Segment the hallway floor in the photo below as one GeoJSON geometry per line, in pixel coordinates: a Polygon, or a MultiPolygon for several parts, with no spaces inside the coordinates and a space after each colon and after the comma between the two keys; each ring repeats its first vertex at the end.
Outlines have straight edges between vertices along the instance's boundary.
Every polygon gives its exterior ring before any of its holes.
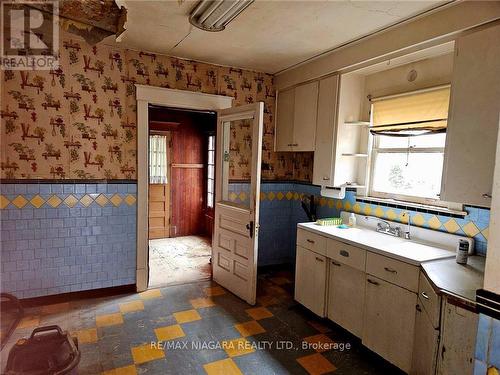
{"type": "Polygon", "coordinates": [[[239,374],[384,374],[399,373],[392,366],[360,345],[359,341],[335,325],[317,318],[294,302],[291,293],[293,287],[291,274],[285,272],[267,273],[259,278],[257,305],[252,307],[211,281],[206,281],[149,290],[143,293],[74,301],[28,309],[25,317],[1,354],[4,365],[11,345],[19,338],[29,336],[34,327],[41,325],[58,324],[78,337],[82,356],[78,370],[80,375],[87,374],[123,375],[138,374],[216,374],[224,375],[239,374]],[[308,344],[322,344],[330,347],[304,347],[308,344]]]}
{"type": "Polygon", "coordinates": [[[150,269],[149,288],[207,280],[211,279],[211,267],[209,262],[211,255],[211,244],[207,238],[199,236],[186,236],[182,237],[149,240],[149,265],[150,269]]]}

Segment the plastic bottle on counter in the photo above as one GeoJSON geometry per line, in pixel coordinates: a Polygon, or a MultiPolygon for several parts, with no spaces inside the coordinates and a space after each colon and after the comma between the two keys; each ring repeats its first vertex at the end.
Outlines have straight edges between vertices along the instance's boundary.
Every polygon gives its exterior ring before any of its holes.
{"type": "Polygon", "coordinates": [[[350,213],[348,221],[348,225],[351,227],[355,227],[356,225],[356,217],[354,213],[350,213]]]}
{"type": "Polygon", "coordinates": [[[464,265],[466,265],[468,260],[469,250],[470,243],[466,240],[464,240],[460,239],[458,244],[456,256],[456,263],[464,265]]]}

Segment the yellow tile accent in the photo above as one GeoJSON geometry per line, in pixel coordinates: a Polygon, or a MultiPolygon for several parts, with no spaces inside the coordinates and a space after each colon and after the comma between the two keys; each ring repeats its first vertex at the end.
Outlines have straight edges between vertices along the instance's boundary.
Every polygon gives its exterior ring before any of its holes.
{"type": "Polygon", "coordinates": [[[304,341],[314,345],[318,345],[312,347],[318,352],[324,352],[329,350],[324,347],[324,346],[333,345],[334,341],[324,334],[319,334],[307,337],[306,338],[305,336],[304,341]],[[323,347],[319,346],[323,345],[323,347]]]}
{"type": "Polygon", "coordinates": [[[69,310],[70,308],[70,303],[68,302],[63,302],[61,303],[54,304],[48,305],[46,305],[42,307],[41,312],[43,314],[56,314],[64,312],[69,310]]]}
{"type": "Polygon", "coordinates": [[[64,200],[64,202],[69,208],[73,208],[78,202],[78,199],[74,196],[70,194],[71,195],[67,196],[64,200]]]}
{"type": "Polygon", "coordinates": [[[245,201],[247,197],[247,194],[244,192],[240,192],[239,197],[240,201],[245,201]]]}
{"type": "Polygon", "coordinates": [[[320,205],[320,206],[324,207],[325,206],[327,201],[326,198],[322,197],[322,199],[321,197],[319,201],[320,205]]]}
{"type": "Polygon", "coordinates": [[[7,207],[10,202],[5,196],[1,195],[0,196],[0,209],[5,209],[3,208],[7,207]]]}
{"type": "Polygon", "coordinates": [[[275,193],[271,191],[271,192],[268,193],[268,200],[272,201],[272,199],[273,201],[275,197],[275,193]]]}
{"type": "Polygon", "coordinates": [[[377,206],[375,210],[374,211],[375,216],[378,217],[383,217],[384,215],[384,210],[381,206],[377,206]]]}
{"type": "Polygon", "coordinates": [[[174,313],[173,315],[177,322],[180,324],[194,321],[201,320],[201,316],[199,314],[196,310],[192,309],[193,310],[188,310],[174,313]]]}
{"type": "Polygon", "coordinates": [[[479,233],[480,231],[477,227],[473,222],[470,222],[465,225],[462,228],[465,234],[470,237],[473,237],[479,233]]]}
{"type": "Polygon", "coordinates": [[[353,206],[353,211],[356,213],[360,213],[361,211],[361,205],[359,203],[355,203],[353,206]]]}
{"type": "Polygon", "coordinates": [[[487,375],[500,375],[500,374],[499,370],[495,367],[491,366],[493,367],[489,367],[487,371],[487,375]]]}
{"type": "Polygon", "coordinates": [[[251,353],[255,351],[252,347],[250,342],[244,338],[239,338],[227,341],[222,341],[221,345],[229,357],[234,357],[243,355],[251,353]]]}
{"type": "Polygon", "coordinates": [[[236,330],[238,330],[243,337],[251,336],[262,333],[266,332],[264,328],[257,322],[257,321],[253,320],[248,322],[236,324],[235,325],[236,330]]]}
{"type": "Polygon", "coordinates": [[[99,204],[99,205],[103,207],[104,206],[108,203],[108,199],[104,194],[100,194],[95,200],[95,202],[99,204]]]}
{"type": "Polygon", "coordinates": [[[342,200],[337,200],[336,203],[336,208],[339,210],[343,209],[342,208],[342,200]]]}
{"type": "Polygon", "coordinates": [[[444,225],[445,229],[450,233],[454,233],[458,231],[461,228],[453,218],[444,223],[444,225]]]}
{"type": "Polygon", "coordinates": [[[178,325],[172,325],[155,329],[154,331],[158,340],[163,341],[173,340],[177,338],[184,337],[185,335],[184,331],[183,331],[181,326],[177,324],[178,325]]]}
{"type": "Polygon", "coordinates": [[[53,195],[45,202],[48,204],[52,207],[55,208],[59,206],[62,202],[62,201],[58,196],[54,195],[53,195]]]}
{"type": "Polygon", "coordinates": [[[406,224],[407,224],[409,219],[409,215],[408,212],[404,211],[400,213],[399,218],[400,222],[406,224]]]}
{"type": "Polygon", "coordinates": [[[265,307],[255,307],[257,308],[253,308],[245,310],[246,312],[252,319],[257,320],[268,318],[273,316],[273,314],[265,307]]]}
{"type": "Polygon", "coordinates": [[[139,293],[140,298],[147,300],[148,299],[161,298],[162,296],[162,294],[160,290],[158,289],[150,289],[143,292],[139,293]]]}
{"type": "Polygon", "coordinates": [[[348,200],[346,203],[345,201],[344,208],[346,211],[350,211],[351,207],[351,204],[348,200]]]}
{"type": "Polygon", "coordinates": [[[132,356],[135,364],[139,364],[163,358],[166,356],[163,350],[157,347],[152,346],[151,343],[147,343],[140,346],[135,347],[131,348],[132,356]]]}
{"type": "Polygon", "coordinates": [[[132,195],[128,194],[125,198],[124,201],[130,206],[135,204],[136,202],[136,197],[132,195]]]}
{"type": "Polygon", "coordinates": [[[17,326],[16,329],[33,328],[39,325],[40,323],[40,318],[37,316],[27,316],[23,318],[22,319],[17,326]]]}
{"type": "Polygon", "coordinates": [[[266,196],[265,192],[260,192],[260,200],[263,201],[266,199],[266,196]]]}
{"type": "Polygon", "coordinates": [[[282,201],[281,200],[286,196],[282,193],[284,192],[278,192],[276,196],[278,200],[282,201]]]}
{"type": "Polygon", "coordinates": [[[121,314],[122,313],[112,313],[114,314],[110,314],[100,315],[96,316],[96,323],[97,327],[111,326],[112,325],[123,324],[123,318],[121,314]]]}
{"type": "Polygon", "coordinates": [[[144,305],[142,301],[140,300],[136,300],[138,301],[132,301],[125,303],[119,305],[121,313],[127,313],[131,312],[144,310],[144,305]]]}
{"type": "Polygon", "coordinates": [[[116,207],[120,205],[123,200],[119,194],[114,194],[110,199],[111,203],[116,207]]]}
{"type": "Polygon", "coordinates": [[[370,205],[369,204],[365,204],[363,211],[365,215],[370,215],[372,210],[371,209],[370,205]]]}
{"type": "Polygon", "coordinates": [[[221,360],[217,361],[208,363],[203,366],[207,374],[208,375],[219,375],[223,374],[226,375],[243,375],[243,374],[235,363],[231,358],[221,360]]]}
{"type": "Polygon", "coordinates": [[[225,289],[220,286],[216,286],[212,287],[208,287],[204,289],[205,294],[210,297],[211,296],[217,296],[221,295],[226,294],[226,293],[225,289]]]}
{"type": "Polygon", "coordinates": [[[94,200],[93,201],[92,197],[87,194],[80,199],[80,203],[84,206],[87,207],[91,205],[94,200]]]}
{"type": "Polygon", "coordinates": [[[191,305],[196,309],[199,308],[205,308],[215,306],[215,302],[210,298],[198,298],[190,300],[191,305]]]}
{"type": "Polygon", "coordinates": [[[89,329],[79,330],[75,332],[75,336],[78,338],[78,342],[81,344],[92,343],[96,343],[97,341],[97,329],[95,328],[91,328],[89,329]]]}
{"type": "Polygon", "coordinates": [[[439,229],[441,227],[441,223],[437,216],[433,215],[432,218],[428,220],[428,222],[429,226],[433,229],[439,229]]]}
{"type": "Polygon", "coordinates": [[[417,214],[412,217],[412,224],[414,224],[418,226],[422,226],[425,222],[425,218],[420,214],[417,214]]]}
{"type": "Polygon", "coordinates": [[[389,220],[393,220],[397,218],[397,214],[391,209],[390,209],[386,212],[386,216],[389,220]]]}
{"type": "Polygon", "coordinates": [[[307,372],[311,375],[320,375],[335,371],[336,367],[322,355],[319,353],[314,354],[298,358],[297,361],[301,366],[305,368],[307,372]]]}
{"type": "Polygon", "coordinates": [[[333,208],[335,206],[335,202],[334,199],[328,199],[328,204],[329,208],[333,208]]]}
{"type": "Polygon", "coordinates": [[[288,200],[291,200],[293,198],[294,194],[292,192],[288,191],[285,196],[286,196],[287,201],[288,200]]]}
{"type": "Polygon", "coordinates": [[[489,234],[489,227],[486,228],[481,232],[485,238],[487,240],[488,240],[489,234]]]}
{"type": "Polygon", "coordinates": [[[127,366],[114,369],[103,372],[102,375],[137,375],[137,371],[135,365],[129,365],[131,366],[127,366]]]}
{"type": "Polygon", "coordinates": [[[45,202],[45,200],[39,195],[35,195],[30,201],[31,205],[35,207],[36,208],[40,208],[45,202]]]}
{"type": "Polygon", "coordinates": [[[293,196],[294,201],[295,200],[297,200],[301,197],[300,196],[296,191],[293,196]]]}
{"type": "Polygon", "coordinates": [[[15,205],[18,208],[22,208],[29,202],[23,196],[19,195],[11,202],[11,203],[15,205]]]}
{"type": "Polygon", "coordinates": [[[236,201],[236,200],[238,196],[235,192],[231,192],[229,195],[229,200],[232,202],[236,201]]]}

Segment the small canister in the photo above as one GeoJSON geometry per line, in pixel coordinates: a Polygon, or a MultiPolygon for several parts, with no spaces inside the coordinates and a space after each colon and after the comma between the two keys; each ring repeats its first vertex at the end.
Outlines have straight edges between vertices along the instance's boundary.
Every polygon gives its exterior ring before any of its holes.
{"type": "Polygon", "coordinates": [[[456,262],[463,265],[467,264],[469,252],[470,244],[470,242],[466,240],[462,239],[460,239],[458,244],[456,258],[456,262]]]}

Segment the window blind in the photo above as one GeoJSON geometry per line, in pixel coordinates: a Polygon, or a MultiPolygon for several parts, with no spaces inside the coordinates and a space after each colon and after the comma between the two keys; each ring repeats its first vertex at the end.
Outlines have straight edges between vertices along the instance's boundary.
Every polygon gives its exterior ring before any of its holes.
{"type": "Polygon", "coordinates": [[[450,86],[442,87],[379,99],[374,99],[372,104],[373,122],[370,130],[373,135],[413,136],[431,133],[445,132],[447,125],[449,98],[450,100],[450,86]]]}
{"type": "Polygon", "coordinates": [[[153,135],[149,137],[149,179],[151,184],[167,184],[167,136],[153,135]]]}

